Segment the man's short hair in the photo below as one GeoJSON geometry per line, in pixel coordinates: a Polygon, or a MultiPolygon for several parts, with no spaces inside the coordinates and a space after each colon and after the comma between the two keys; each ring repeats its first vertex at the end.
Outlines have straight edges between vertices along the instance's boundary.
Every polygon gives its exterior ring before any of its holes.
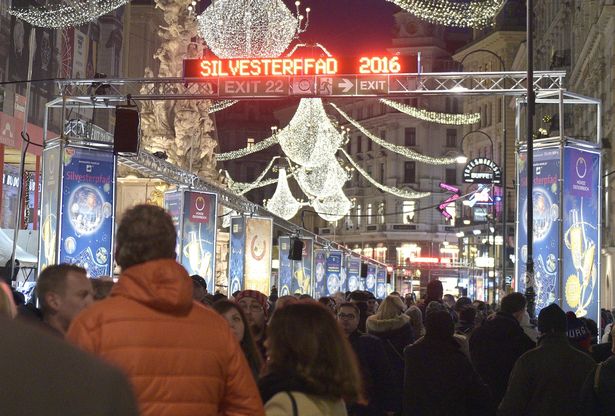
{"type": "Polygon", "coordinates": [[[87,274],[85,268],[70,264],[63,263],[56,265],[51,265],[45,268],[39,275],[36,285],[36,291],[42,310],[45,311],[49,308],[46,302],[46,295],[51,292],[62,294],[64,294],[66,289],[66,282],[68,274],[72,272],[73,273],[85,275],[87,274]]]}
{"type": "Polygon", "coordinates": [[[356,303],[348,302],[343,302],[337,307],[338,312],[342,309],[340,308],[348,307],[353,309],[357,315],[358,318],[360,314],[360,310],[356,303]]]}
{"type": "Polygon", "coordinates": [[[500,309],[502,313],[512,314],[516,313],[522,310],[526,307],[527,303],[526,299],[524,295],[518,292],[514,292],[507,295],[502,298],[501,305],[500,309]]]}
{"type": "Polygon", "coordinates": [[[116,263],[124,270],[129,267],[149,261],[159,259],[176,259],[176,231],[170,216],[165,210],[157,206],[141,204],[126,211],[118,227],[116,235],[116,263]]]}

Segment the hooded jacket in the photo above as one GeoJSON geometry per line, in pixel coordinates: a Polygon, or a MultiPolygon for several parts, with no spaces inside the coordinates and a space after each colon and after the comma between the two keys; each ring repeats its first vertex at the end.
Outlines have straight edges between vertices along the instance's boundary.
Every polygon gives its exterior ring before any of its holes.
{"type": "Polygon", "coordinates": [[[615,376],[615,356],[612,356],[602,363],[587,376],[581,394],[580,402],[581,406],[580,416],[605,416],[615,414],[615,376]]]}
{"type": "Polygon", "coordinates": [[[116,365],[128,375],[136,393],[142,416],[234,415],[264,415],[262,403],[245,357],[223,317],[192,300],[192,283],[185,269],[172,259],[159,259],[129,267],[123,272],[108,298],[92,305],[76,317],[69,329],[67,337],[70,341],[116,365]]]}

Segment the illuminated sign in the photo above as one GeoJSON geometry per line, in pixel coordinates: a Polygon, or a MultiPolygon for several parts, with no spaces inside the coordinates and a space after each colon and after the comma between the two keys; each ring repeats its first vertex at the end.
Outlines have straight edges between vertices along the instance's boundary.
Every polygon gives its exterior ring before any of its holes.
{"type": "Polygon", "coordinates": [[[498,165],[493,160],[481,157],[470,160],[463,170],[463,179],[465,183],[494,184],[501,184],[501,171],[498,165]]]}
{"type": "Polygon", "coordinates": [[[352,58],[330,57],[296,57],[272,58],[222,59],[192,59],[184,60],[184,70],[183,77],[189,78],[228,77],[265,77],[311,75],[328,75],[349,74],[382,75],[416,72],[416,61],[415,57],[389,56],[362,56],[352,58]]]}
{"type": "Polygon", "coordinates": [[[454,186],[441,182],[439,185],[440,188],[447,191],[455,194],[460,195],[460,189],[454,186]]]}

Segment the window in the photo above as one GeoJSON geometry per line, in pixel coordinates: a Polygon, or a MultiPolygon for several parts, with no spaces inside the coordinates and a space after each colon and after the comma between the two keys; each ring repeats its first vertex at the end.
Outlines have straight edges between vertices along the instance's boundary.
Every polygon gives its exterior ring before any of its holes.
{"type": "Polygon", "coordinates": [[[387,110],[387,105],[381,102],[380,105],[380,113],[382,114],[386,114],[387,110]]]}
{"type": "Polygon", "coordinates": [[[416,129],[412,127],[408,128],[405,128],[404,133],[404,144],[409,147],[416,146],[416,129]]]}
{"type": "Polygon", "coordinates": [[[360,135],[358,136],[357,137],[357,153],[362,153],[362,136],[360,135]]]}
{"type": "Polygon", "coordinates": [[[456,148],[457,146],[457,130],[455,129],[447,129],[446,142],[446,147],[449,148],[456,148]]]}
{"type": "Polygon", "coordinates": [[[413,161],[406,161],[408,162],[404,162],[404,183],[415,183],[416,181],[416,163],[413,161]]]}
{"type": "Polygon", "coordinates": [[[498,122],[502,122],[502,113],[501,109],[502,103],[502,99],[501,97],[498,101],[498,108],[497,115],[498,113],[497,120],[498,122]]]}
{"type": "Polygon", "coordinates": [[[373,144],[372,140],[368,138],[367,143],[367,151],[372,151],[373,145],[373,144]]]}
{"type": "Polygon", "coordinates": [[[247,138],[247,149],[251,149],[254,145],[255,141],[254,142],[254,138],[247,138]]]}
{"type": "Polygon", "coordinates": [[[385,222],[385,206],[384,202],[379,203],[378,212],[379,220],[380,224],[384,224],[385,222]]]}
{"type": "Polygon", "coordinates": [[[372,205],[371,203],[367,205],[367,225],[372,224],[372,218],[373,212],[372,205]]]}
{"type": "Polygon", "coordinates": [[[384,184],[385,178],[385,165],[386,164],[382,163],[380,165],[380,181],[383,185],[384,184]]]}
{"type": "Polygon", "coordinates": [[[445,169],[445,182],[446,184],[455,185],[457,184],[457,170],[453,168],[449,169],[445,169]]]}
{"type": "Polygon", "coordinates": [[[402,220],[403,224],[409,224],[415,222],[416,201],[403,201],[402,208],[402,220]]]}
{"type": "Polygon", "coordinates": [[[349,139],[346,145],[346,150],[348,154],[352,154],[352,148],[351,139],[349,136],[349,139]]]}
{"type": "Polygon", "coordinates": [[[372,173],[372,167],[367,165],[366,170],[368,176],[373,178],[372,173]]]}
{"type": "Polygon", "coordinates": [[[360,227],[362,218],[361,215],[362,215],[361,204],[357,205],[356,210],[357,222],[357,226],[360,227]]]}

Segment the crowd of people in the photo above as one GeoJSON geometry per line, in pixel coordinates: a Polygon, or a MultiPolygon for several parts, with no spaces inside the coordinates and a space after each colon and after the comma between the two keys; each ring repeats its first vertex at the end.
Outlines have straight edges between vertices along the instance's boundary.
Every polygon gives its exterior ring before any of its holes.
{"type": "Polygon", "coordinates": [[[496,311],[483,302],[444,294],[441,282],[432,280],[423,299],[392,293],[380,301],[369,292],[355,291],[314,300],[308,294],[278,297],[274,287],[270,296],[250,289],[230,295],[210,294],[203,278],[191,276],[175,260],[176,233],[171,218],[163,209],[141,204],[127,211],[117,229],[115,258],[122,271],[118,279],[88,279],[86,269],[66,264],[49,266],[38,275],[36,290],[38,305],[27,303],[5,283],[0,285],[0,349],[2,374],[11,374],[0,382],[0,415],[138,415],[155,416],[212,415],[278,416],[347,415],[355,416],[430,415],[615,415],[615,349],[612,312],[603,311],[600,341],[597,326],[589,319],[579,318],[554,304],[541,309],[535,327],[529,318],[525,296],[514,292],[503,297],[496,311]]]}

